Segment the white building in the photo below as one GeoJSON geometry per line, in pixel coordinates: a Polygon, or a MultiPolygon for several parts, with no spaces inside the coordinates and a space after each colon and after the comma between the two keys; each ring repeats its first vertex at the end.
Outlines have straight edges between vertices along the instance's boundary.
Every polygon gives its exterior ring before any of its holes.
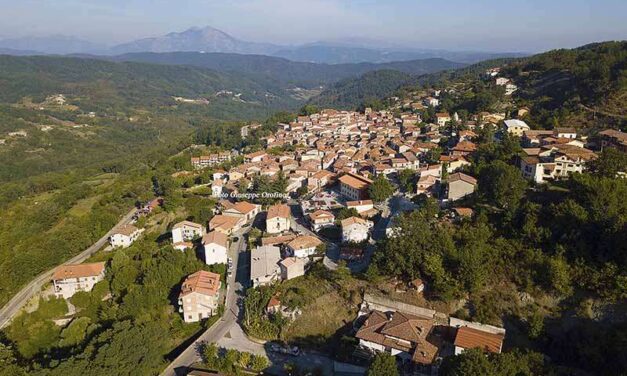
{"type": "Polygon", "coordinates": [[[217,179],[212,182],[211,187],[212,193],[212,197],[219,198],[221,197],[223,192],[224,182],[222,179],[217,179]]]}
{"type": "Polygon", "coordinates": [[[278,204],[270,207],[267,212],[266,225],[266,232],[270,234],[275,234],[290,230],[290,209],[288,205],[282,204],[278,204]]]}
{"type": "Polygon", "coordinates": [[[104,279],[105,271],[105,262],[99,262],[97,263],[62,265],[56,268],[52,278],[54,288],[54,292],[57,297],[61,297],[67,299],[73,296],[76,292],[83,291],[91,291],[94,285],[104,279]]]}
{"type": "Polygon", "coordinates": [[[116,247],[128,248],[141,234],[145,229],[139,229],[132,225],[128,224],[118,227],[114,232],[109,239],[111,246],[116,247]]]}
{"type": "Polygon", "coordinates": [[[183,221],[174,225],[171,231],[172,235],[172,241],[175,246],[180,243],[189,242],[197,238],[202,237],[205,233],[205,229],[203,225],[189,221],[183,221]]]}
{"type": "Polygon", "coordinates": [[[253,287],[270,284],[280,279],[281,273],[279,262],[281,260],[280,249],[275,246],[267,245],[251,250],[251,273],[250,277],[253,287]]]}
{"type": "Polygon", "coordinates": [[[351,173],[347,173],[339,178],[340,186],[340,191],[343,196],[353,201],[361,200],[367,198],[367,191],[372,182],[370,179],[360,175],[351,173]]]}
{"type": "Polygon", "coordinates": [[[313,236],[309,235],[301,235],[296,238],[288,243],[287,247],[293,256],[301,258],[304,258],[315,254],[316,250],[316,247],[322,243],[319,239],[313,236]]]}
{"type": "Polygon", "coordinates": [[[199,271],[188,276],[183,283],[181,287],[181,291],[178,298],[179,312],[183,314],[183,318],[186,323],[197,322],[217,314],[219,302],[219,290],[221,286],[220,275],[215,273],[204,271],[199,271]]]}
{"type": "Polygon", "coordinates": [[[351,217],[345,219],[341,221],[342,233],[342,238],[343,242],[353,242],[358,243],[363,241],[368,240],[370,230],[373,226],[373,222],[357,217],[351,217]]]}
{"type": "Polygon", "coordinates": [[[203,236],[202,241],[204,253],[204,257],[206,264],[210,265],[217,264],[226,264],[228,257],[228,236],[222,232],[216,231],[212,231],[203,236]]]}
{"type": "Polygon", "coordinates": [[[313,231],[317,231],[325,227],[329,227],[334,225],[335,220],[335,216],[330,212],[323,210],[318,210],[309,214],[309,218],[313,231]]]}
{"type": "Polygon", "coordinates": [[[518,119],[509,119],[504,121],[504,131],[512,135],[516,136],[521,137],[525,131],[529,131],[530,127],[523,121],[518,119]]]}
{"type": "Polygon", "coordinates": [[[349,209],[354,209],[361,215],[368,215],[377,211],[374,208],[374,204],[372,200],[361,200],[359,201],[350,201],[346,202],[346,207],[349,209]]]}
{"type": "Polygon", "coordinates": [[[250,203],[245,201],[241,201],[234,204],[224,200],[221,204],[226,205],[222,213],[224,215],[243,219],[245,223],[246,222],[254,219],[256,215],[260,212],[260,206],[255,204],[250,203]]]}

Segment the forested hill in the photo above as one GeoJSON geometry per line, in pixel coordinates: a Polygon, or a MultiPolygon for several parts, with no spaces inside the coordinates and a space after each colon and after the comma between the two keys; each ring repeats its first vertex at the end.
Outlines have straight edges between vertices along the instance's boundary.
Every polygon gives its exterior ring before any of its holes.
{"type": "MultiPolygon", "coordinates": [[[[13,103],[27,96],[39,100],[49,95],[60,93],[70,96],[89,107],[99,106],[103,109],[123,109],[136,106],[174,105],[173,96],[211,99],[220,96],[236,96],[232,102],[246,103],[250,106],[268,107],[275,109],[290,108],[296,106],[296,99],[271,80],[261,77],[252,77],[226,72],[219,72],[203,68],[187,66],[175,66],[124,62],[119,63],[94,59],[38,56],[28,57],[0,56],[0,102],[13,103]]],[[[219,105],[225,106],[234,104],[226,102],[219,105]]]]}
{"type": "Polygon", "coordinates": [[[596,110],[596,116],[602,116],[606,121],[617,124],[627,122],[627,42],[608,42],[591,44],[574,49],[560,49],[522,59],[506,67],[504,74],[514,80],[519,88],[515,96],[522,103],[533,107],[537,113],[548,115],[556,111],[556,121],[574,119],[585,122],[586,114],[596,110]]]}
{"type": "Polygon", "coordinates": [[[249,55],[220,53],[175,52],[171,53],[140,53],[126,54],[110,58],[116,61],[129,61],[176,65],[187,65],[213,69],[224,72],[237,72],[252,75],[264,75],[284,84],[290,84],[308,88],[333,83],[349,77],[357,77],[368,72],[385,69],[389,69],[410,74],[423,74],[461,67],[466,65],[439,58],[434,58],[384,63],[325,64],[304,62],[296,62],[281,58],[262,55],[249,55]]]}
{"type": "Polygon", "coordinates": [[[400,87],[409,84],[412,79],[412,75],[393,70],[380,70],[367,73],[358,78],[353,78],[342,80],[331,87],[325,90],[319,95],[311,99],[309,103],[322,108],[354,109],[363,104],[371,104],[379,100],[390,96],[396,92],[400,87]]]}
{"type": "Polygon", "coordinates": [[[585,121],[585,114],[596,110],[596,115],[605,117],[608,121],[616,123],[624,122],[627,118],[627,42],[603,42],[572,49],[563,49],[551,51],[524,58],[499,59],[482,62],[465,67],[412,77],[393,76],[385,74],[364,76],[350,80],[345,80],[326,90],[316,97],[311,99],[313,103],[340,108],[357,108],[365,99],[372,101],[393,95],[402,88],[428,85],[445,86],[447,82],[458,81],[478,81],[485,69],[493,67],[503,67],[502,75],[512,79],[520,89],[513,96],[520,104],[535,108],[537,116],[556,116],[564,122],[571,121],[585,121]],[[389,88],[397,84],[396,91],[389,88]]]}

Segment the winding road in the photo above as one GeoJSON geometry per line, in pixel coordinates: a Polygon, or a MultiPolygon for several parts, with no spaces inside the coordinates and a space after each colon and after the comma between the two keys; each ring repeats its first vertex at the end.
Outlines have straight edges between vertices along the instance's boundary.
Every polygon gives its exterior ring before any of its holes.
{"type": "MultiPolygon", "coordinates": [[[[0,309],[0,329],[6,327],[13,318],[30,299],[39,293],[44,285],[49,282],[56,268],[53,268],[39,275],[19,291],[15,296],[0,309]]],[[[130,223],[137,209],[133,208],[107,233],[88,248],[63,264],[76,264],[81,263],[90,257],[99,250],[107,243],[109,238],[118,227],[130,223]]]]}

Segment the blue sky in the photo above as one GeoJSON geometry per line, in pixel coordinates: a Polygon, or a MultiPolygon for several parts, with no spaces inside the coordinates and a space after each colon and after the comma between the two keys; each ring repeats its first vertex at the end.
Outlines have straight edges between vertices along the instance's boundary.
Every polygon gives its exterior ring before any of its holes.
{"type": "Polygon", "coordinates": [[[181,31],[190,27],[210,25],[245,40],[292,44],[348,38],[367,38],[420,48],[440,48],[460,50],[523,51],[533,52],[560,47],[572,47],[595,41],[614,39],[627,39],[627,0],[466,0],[388,0],[382,1],[364,0],[108,0],[0,0],[0,37],[38,36],[55,34],[70,35],[102,43],[113,44],[144,37],[164,34],[171,31],[181,31]]]}

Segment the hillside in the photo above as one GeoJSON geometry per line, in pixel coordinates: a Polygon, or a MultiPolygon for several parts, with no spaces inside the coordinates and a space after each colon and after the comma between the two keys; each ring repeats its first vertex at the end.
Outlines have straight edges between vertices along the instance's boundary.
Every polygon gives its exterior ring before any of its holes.
{"type": "Polygon", "coordinates": [[[547,122],[548,117],[555,117],[557,121],[565,124],[572,123],[592,124],[598,118],[608,125],[627,125],[627,42],[606,42],[583,46],[575,49],[561,49],[537,55],[509,65],[504,72],[507,77],[511,77],[519,87],[515,97],[521,105],[527,105],[533,108],[537,114],[534,120],[547,122]]]}
{"type": "Polygon", "coordinates": [[[311,99],[311,103],[340,108],[354,108],[360,105],[364,99],[383,99],[401,92],[427,86],[443,86],[455,82],[473,85],[481,81],[481,75],[487,68],[502,67],[502,76],[512,79],[519,88],[512,97],[517,106],[527,106],[534,109],[530,122],[538,126],[546,126],[550,121],[570,125],[576,123],[592,125],[597,118],[609,125],[624,126],[627,116],[627,42],[604,42],[571,49],[560,49],[528,57],[489,60],[460,68],[409,77],[398,75],[371,75],[345,80],[324,91],[316,97],[311,99]]]}
{"type": "Polygon", "coordinates": [[[258,77],[253,78],[237,74],[213,71],[203,68],[131,63],[117,63],[93,59],[57,57],[26,57],[0,56],[0,102],[14,102],[26,96],[41,98],[58,92],[75,96],[77,101],[87,103],[91,106],[100,105],[104,108],[113,109],[117,106],[166,105],[174,104],[172,97],[177,96],[193,98],[200,97],[210,99],[223,91],[229,91],[239,95],[240,100],[259,107],[280,108],[295,106],[295,100],[271,80],[258,77]]]}
{"type": "Polygon", "coordinates": [[[128,61],[175,65],[187,65],[211,69],[222,72],[237,72],[256,76],[261,75],[271,78],[285,85],[294,85],[307,88],[330,84],[349,77],[357,77],[367,72],[384,69],[390,69],[412,74],[423,74],[435,72],[442,70],[462,67],[464,64],[456,63],[444,59],[436,58],[375,64],[371,63],[347,64],[322,64],[303,62],[295,62],[282,58],[260,55],[249,55],[220,53],[175,52],[171,53],[144,53],[126,54],[113,57],[114,61],[128,61]]]}
{"type": "Polygon", "coordinates": [[[391,96],[402,86],[411,81],[412,75],[394,70],[379,70],[367,73],[358,78],[346,79],[325,90],[319,95],[311,99],[308,103],[321,107],[325,107],[343,109],[353,109],[366,102],[370,102],[382,99],[391,96]]]}
{"type": "Polygon", "coordinates": [[[208,70],[203,68],[129,63],[118,63],[89,59],[50,57],[22,57],[0,56],[0,224],[0,272],[7,277],[0,280],[0,302],[4,303],[21,285],[39,273],[78,253],[107,231],[120,213],[126,212],[136,201],[143,201],[150,197],[150,175],[164,157],[178,152],[193,141],[196,131],[207,128],[212,131],[204,141],[229,147],[240,142],[238,121],[253,119],[262,120],[277,109],[296,107],[297,101],[268,80],[255,80],[239,75],[208,70]],[[36,234],[25,235],[25,223],[37,224],[36,234]],[[177,101],[172,96],[184,97],[177,101]]]}

